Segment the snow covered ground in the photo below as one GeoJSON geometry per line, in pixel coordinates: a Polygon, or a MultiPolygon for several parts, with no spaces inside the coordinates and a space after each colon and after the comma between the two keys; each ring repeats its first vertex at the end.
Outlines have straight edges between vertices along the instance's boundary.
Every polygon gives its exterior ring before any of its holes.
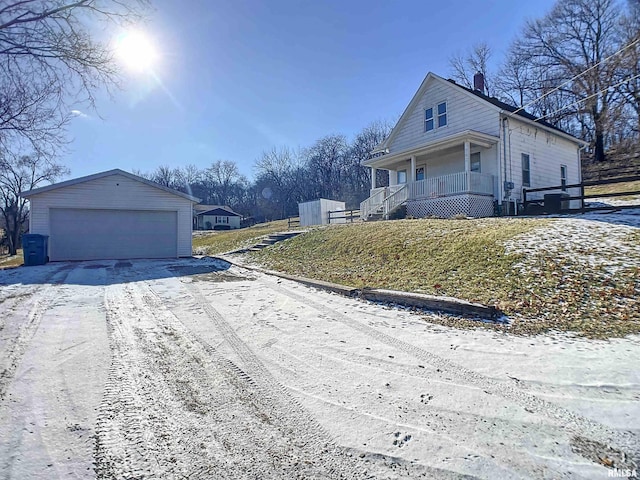
{"type": "Polygon", "coordinates": [[[567,256],[587,267],[602,266],[612,270],[621,265],[640,267],[640,243],[630,242],[630,236],[640,231],[640,205],[638,209],[634,208],[617,212],[601,211],[594,211],[579,215],[563,215],[555,217],[546,217],[555,219],[548,227],[534,230],[527,234],[516,237],[506,244],[507,252],[525,253],[534,261],[534,253],[543,251],[551,253],[559,258],[567,256]]]}
{"type": "Polygon", "coordinates": [[[419,315],[345,298],[207,258],[198,260],[62,263],[0,271],[0,479],[49,478],[465,478],[606,478],[611,466],[632,469],[640,451],[640,337],[632,337],[605,342],[580,339],[565,335],[524,338],[496,332],[458,330],[430,324],[419,315]]]}

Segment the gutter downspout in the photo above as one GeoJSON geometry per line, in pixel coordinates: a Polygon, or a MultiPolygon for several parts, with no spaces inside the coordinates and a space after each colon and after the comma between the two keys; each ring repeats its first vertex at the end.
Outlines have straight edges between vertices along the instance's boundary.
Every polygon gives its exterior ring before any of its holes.
{"type": "MultiPolygon", "coordinates": [[[[583,179],[582,178],[582,172],[581,155],[581,151],[587,148],[587,144],[585,144],[578,148],[577,157],[578,155],[577,161],[578,159],[578,178],[579,182],[577,182],[582,184],[583,179]]],[[[585,199],[583,198],[579,201],[581,201],[581,209],[584,209],[585,203],[585,199]]],[[[583,185],[580,189],[580,195],[584,197],[584,187],[583,185]]]]}
{"type": "MultiPolygon", "coordinates": [[[[508,120],[506,116],[502,120],[503,126],[503,130],[502,134],[503,138],[503,176],[501,184],[501,188],[503,196],[503,200],[508,199],[509,195],[505,188],[505,184],[507,180],[507,138],[508,120]]],[[[504,214],[504,204],[503,206],[503,216],[504,214]]]]}

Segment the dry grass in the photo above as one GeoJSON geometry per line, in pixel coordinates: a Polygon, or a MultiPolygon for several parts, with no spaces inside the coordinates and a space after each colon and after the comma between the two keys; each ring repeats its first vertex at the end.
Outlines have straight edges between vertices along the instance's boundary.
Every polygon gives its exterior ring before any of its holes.
{"type": "MultiPolygon", "coordinates": [[[[613,193],[620,193],[630,191],[640,191],[640,181],[635,181],[633,182],[628,182],[605,185],[593,186],[585,187],[585,195],[599,195],[613,193]]],[[[629,200],[638,198],[638,195],[630,195],[628,196],[616,197],[622,200],[629,200]]]]}
{"type": "MultiPolygon", "coordinates": [[[[537,271],[523,268],[523,253],[507,253],[504,245],[509,240],[547,225],[554,220],[542,219],[493,218],[474,220],[409,220],[358,224],[320,228],[253,254],[255,260],[272,269],[357,287],[374,287],[452,296],[497,306],[511,317],[510,326],[490,325],[489,328],[503,329],[520,334],[534,334],[552,330],[570,331],[590,337],[602,338],[620,336],[640,332],[640,313],[637,300],[640,288],[639,258],[614,273],[606,269],[585,269],[583,264],[543,251],[527,256],[527,264],[536,266],[537,271]]],[[[451,318],[438,321],[459,326],[478,326],[477,322],[451,318]]],[[[634,242],[639,235],[632,235],[628,242],[634,242]]]]}
{"type": "Polygon", "coordinates": [[[23,253],[21,249],[17,250],[17,255],[13,256],[8,256],[6,255],[0,256],[0,269],[9,268],[23,265],[23,253]]]}
{"type": "Polygon", "coordinates": [[[193,239],[193,246],[194,254],[205,255],[215,255],[250,246],[258,242],[264,237],[272,233],[287,231],[288,225],[287,219],[272,222],[259,224],[248,228],[224,231],[196,232],[193,239]]]}

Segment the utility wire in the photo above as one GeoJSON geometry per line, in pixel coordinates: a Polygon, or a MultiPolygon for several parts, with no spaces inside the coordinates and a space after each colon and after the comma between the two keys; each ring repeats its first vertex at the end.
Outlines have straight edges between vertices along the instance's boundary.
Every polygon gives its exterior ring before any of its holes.
{"type": "Polygon", "coordinates": [[[562,84],[547,92],[511,113],[508,116],[512,116],[525,109],[528,107],[572,82],[603,63],[618,55],[629,48],[630,48],[636,44],[640,43],[640,37],[639,37],[608,57],[598,62],[582,72],[576,75],[562,84]]]}
{"type": "Polygon", "coordinates": [[[640,78],[640,73],[619,82],[614,85],[609,86],[601,90],[582,99],[576,101],[570,104],[564,106],[552,112],[540,117],[538,117],[533,121],[537,121],[548,117],[554,114],[573,106],[577,105],[590,99],[602,93],[603,93],[611,88],[615,88],[627,82],[629,82],[637,78],[640,78]]]}

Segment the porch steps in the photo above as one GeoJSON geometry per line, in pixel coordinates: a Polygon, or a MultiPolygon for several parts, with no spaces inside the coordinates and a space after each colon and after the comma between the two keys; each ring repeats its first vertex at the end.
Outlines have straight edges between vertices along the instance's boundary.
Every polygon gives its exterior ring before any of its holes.
{"type": "Polygon", "coordinates": [[[392,220],[406,218],[406,201],[398,205],[385,216],[382,210],[382,206],[375,211],[369,214],[367,218],[364,218],[364,221],[392,220]]]}
{"type": "Polygon", "coordinates": [[[282,232],[270,234],[260,242],[250,247],[240,249],[227,253],[231,254],[238,253],[245,253],[253,251],[259,251],[267,247],[279,242],[287,239],[292,238],[304,232],[305,231],[291,231],[289,232],[282,232]]]}

